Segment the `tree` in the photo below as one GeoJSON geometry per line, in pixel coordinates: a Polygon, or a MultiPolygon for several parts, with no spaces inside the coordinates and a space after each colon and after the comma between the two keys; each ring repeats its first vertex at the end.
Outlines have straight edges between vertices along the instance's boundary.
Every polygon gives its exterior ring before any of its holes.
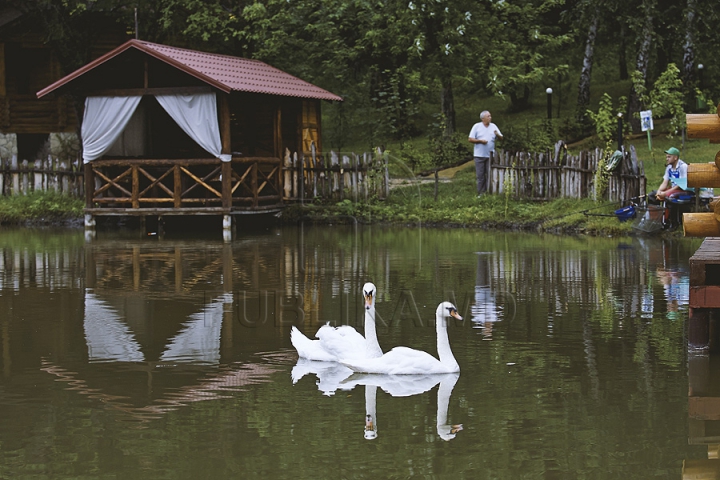
{"type": "Polygon", "coordinates": [[[591,74],[593,63],[595,44],[600,16],[599,5],[590,5],[590,18],[586,40],[578,90],[577,108],[576,121],[582,125],[586,124],[588,119],[587,114],[587,108],[590,102],[590,88],[591,74]]]}
{"type": "Polygon", "coordinates": [[[439,86],[440,114],[445,126],[445,135],[451,137],[455,132],[454,81],[470,82],[475,71],[483,68],[485,57],[482,46],[489,41],[488,30],[489,22],[487,21],[489,14],[481,2],[438,0],[424,1],[424,0],[409,2],[405,21],[412,34],[414,51],[411,59],[423,76],[439,86]]]}
{"type": "Polygon", "coordinates": [[[521,111],[530,107],[530,88],[546,79],[554,78],[568,70],[568,65],[561,53],[561,49],[571,41],[570,33],[562,33],[559,28],[559,10],[564,4],[565,0],[523,0],[514,2],[499,2],[492,4],[497,21],[492,32],[493,43],[490,48],[489,88],[499,95],[509,94],[511,101],[511,108],[516,111],[521,111]]]}
{"type": "Polygon", "coordinates": [[[655,0],[643,0],[642,17],[643,22],[638,39],[638,48],[636,58],[636,71],[640,77],[635,78],[631,92],[629,109],[630,123],[633,131],[636,132],[640,131],[640,122],[639,113],[641,110],[641,93],[638,89],[638,85],[644,85],[647,80],[648,74],[650,50],[653,31],[653,14],[656,2],[655,0]]]}

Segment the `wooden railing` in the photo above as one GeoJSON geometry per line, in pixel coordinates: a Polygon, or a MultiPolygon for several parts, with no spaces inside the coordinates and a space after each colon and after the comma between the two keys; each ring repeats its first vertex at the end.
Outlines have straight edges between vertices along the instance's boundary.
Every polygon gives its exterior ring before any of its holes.
{"type": "Polygon", "coordinates": [[[218,159],[140,159],[96,160],[85,165],[86,210],[91,213],[134,213],[128,209],[143,213],[170,211],[178,213],[221,213],[236,209],[259,209],[278,206],[282,202],[280,183],[281,162],[279,158],[263,157],[235,157],[229,162],[222,162],[218,159]]]}

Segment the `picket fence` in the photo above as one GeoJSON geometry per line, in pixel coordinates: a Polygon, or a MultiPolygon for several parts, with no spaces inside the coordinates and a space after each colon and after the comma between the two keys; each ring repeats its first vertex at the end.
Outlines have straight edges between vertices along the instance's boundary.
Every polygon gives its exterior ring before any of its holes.
{"type": "MultiPolygon", "coordinates": [[[[513,189],[509,192],[513,197],[535,200],[550,200],[558,198],[596,198],[596,173],[603,157],[603,151],[599,149],[581,152],[577,155],[569,155],[563,143],[558,141],[554,152],[536,153],[498,151],[489,163],[489,192],[504,194],[507,188],[513,189]]],[[[607,176],[607,183],[598,199],[613,202],[622,202],[646,194],[646,181],[643,163],[638,160],[634,147],[630,146],[617,166],[607,176]]]]}
{"type": "Polygon", "coordinates": [[[366,200],[372,197],[385,198],[389,196],[390,180],[388,170],[389,155],[378,148],[374,152],[339,154],[333,151],[326,154],[317,153],[314,149],[308,154],[291,154],[288,149],[284,158],[283,179],[283,200],[287,202],[321,199],[326,200],[337,200],[350,199],[354,201],[366,200]]]}
{"type": "Polygon", "coordinates": [[[63,160],[49,156],[45,159],[39,159],[32,162],[25,160],[18,162],[17,158],[0,159],[0,195],[20,195],[27,194],[37,191],[52,191],[68,195],[80,197],[84,194],[83,173],[82,163],[79,159],[73,160],[63,160]]]}
{"type": "MultiPolygon", "coordinates": [[[[389,154],[378,148],[373,152],[340,154],[333,151],[321,154],[313,150],[307,154],[286,152],[280,180],[283,202],[289,203],[319,200],[365,200],[371,198],[387,198],[390,193],[390,177],[388,172],[389,154]]],[[[596,172],[604,153],[599,149],[581,152],[577,155],[569,155],[560,141],[553,152],[535,153],[498,151],[489,164],[489,192],[502,194],[510,187],[512,197],[536,200],[550,200],[558,198],[595,198],[596,172]]],[[[79,197],[84,195],[83,166],[80,160],[64,160],[50,157],[32,162],[25,160],[19,162],[14,158],[0,160],[0,195],[26,194],[36,191],[52,191],[79,197]]],[[[623,202],[646,193],[646,181],[643,163],[637,159],[634,147],[630,146],[619,165],[608,176],[602,199],[614,202],[623,202]]]]}

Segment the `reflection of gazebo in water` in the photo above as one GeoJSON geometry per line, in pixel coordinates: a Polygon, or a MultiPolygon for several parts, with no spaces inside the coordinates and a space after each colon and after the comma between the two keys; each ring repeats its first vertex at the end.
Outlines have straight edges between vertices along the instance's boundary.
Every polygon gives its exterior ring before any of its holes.
{"type": "Polygon", "coordinates": [[[264,288],[263,277],[282,278],[284,265],[271,260],[281,256],[282,244],[273,236],[259,253],[250,246],[233,249],[228,243],[212,242],[199,251],[194,242],[174,241],[159,243],[148,241],[122,241],[94,242],[85,247],[85,288],[82,327],[66,334],[82,339],[85,353],[79,352],[51,357],[43,356],[40,369],[68,385],[68,389],[99,402],[111,411],[118,411],[140,421],[146,421],[195,402],[222,399],[247,386],[267,382],[269,377],[278,370],[277,363],[289,363],[286,353],[257,354],[253,352],[276,350],[279,336],[287,340],[287,329],[278,329],[272,314],[261,312],[269,320],[250,326],[244,325],[239,315],[244,314],[255,321],[260,316],[257,290],[241,295],[232,288],[245,289],[251,284],[264,288]],[[248,299],[247,308],[239,308],[238,303],[248,299]]]}
{"type": "Polygon", "coordinates": [[[92,215],[225,215],[228,220],[237,214],[270,211],[282,205],[281,171],[283,151],[309,152],[313,143],[320,150],[320,100],[343,101],[340,97],[259,61],[183,49],[136,40],[131,40],[38,92],[38,98],[53,93],[69,93],[86,98],[82,127],[83,158],[85,163],[85,180],[87,224],[93,226],[92,215]]]}

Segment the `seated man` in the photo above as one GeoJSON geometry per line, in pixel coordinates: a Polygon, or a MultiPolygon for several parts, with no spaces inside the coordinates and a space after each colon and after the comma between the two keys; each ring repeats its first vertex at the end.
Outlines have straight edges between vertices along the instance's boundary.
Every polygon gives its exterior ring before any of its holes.
{"type": "Polygon", "coordinates": [[[686,193],[684,189],[678,183],[684,183],[686,186],[686,182],[678,182],[677,179],[687,179],[687,165],[683,160],[679,159],[680,152],[677,148],[672,147],[665,151],[666,155],[666,162],[667,166],[663,177],[663,181],[656,191],[650,193],[648,196],[650,203],[658,204],[669,198],[686,193]]]}

